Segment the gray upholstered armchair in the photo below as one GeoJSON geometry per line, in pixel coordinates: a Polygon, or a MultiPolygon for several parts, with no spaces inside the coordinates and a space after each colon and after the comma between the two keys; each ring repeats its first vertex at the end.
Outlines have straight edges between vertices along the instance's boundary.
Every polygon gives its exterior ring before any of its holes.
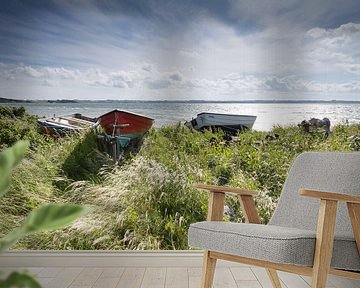
{"type": "Polygon", "coordinates": [[[210,190],[208,221],[191,224],[189,231],[189,244],[193,247],[204,249],[202,288],[208,288],[212,286],[213,278],[217,259],[234,261],[266,268],[274,288],[281,286],[276,270],[312,276],[312,288],[325,288],[328,274],[347,277],[360,280],[360,152],[343,153],[339,152],[311,152],[301,154],[294,162],[285,183],[276,209],[268,225],[261,225],[253,199],[254,191],[209,185],[198,184],[193,187],[210,190]],[[222,222],[224,207],[224,196],[226,192],[234,193],[238,195],[247,223],[236,223],[222,222]]]}

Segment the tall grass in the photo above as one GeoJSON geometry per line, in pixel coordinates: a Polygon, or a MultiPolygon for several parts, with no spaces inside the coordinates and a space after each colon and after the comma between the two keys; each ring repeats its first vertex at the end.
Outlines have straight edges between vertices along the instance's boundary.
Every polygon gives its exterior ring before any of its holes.
{"type": "MultiPolygon", "coordinates": [[[[93,207],[93,211],[66,229],[33,235],[18,243],[17,248],[36,249],[187,249],[187,231],[191,222],[205,220],[207,211],[207,193],[193,189],[191,185],[197,182],[247,188],[260,191],[255,201],[263,223],[268,222],[274,210],[289,168],[295,157],[303,151],[360,151],[360,125],[337,125],[327,138],[321,134],[304,134],[297,126],[275,127],[269,132],[250,131],[240,134],[231,141],[224,140],[224,134],[220,131],[214,133],[207,131],[201,133],[188,129],[180,124],[151,130],[138,153],[130,156],[118,167],[109,163],[107,158],[96,150],[94,134],[89,134],[78,137],[70,137],[57,141],[48,140],[45,144],[37,145],[13,176],[14,187],[7,200],[0,203],[0,230],[6,230],[16,225],[27,211],[43,202],[58,201],[89,205],[93,207]]],[[[244,221],[237,199],[230,196],[226,198],[225,221],[244,221]]]]}
{"type": "Polygon", "coordinates": [[[12,184],[9,193],[0,200],[0,237],[15,227],[19,226],[21,222],[30,211],[44,203],[69,201],[64,196],[64,188],[76,180],[81,179],[96,179],[98,176],[98,171],[105,163],[109,163],[109,159],[99,153],[96,149],[96,141],[92,141],[96,136],[95,132],[84,133],[60,139],[54,139],[45,135],[38,133],[38,127],[36,117],[27,115],[22,108],[13,108],[0,106],[0,149],[13,145],[17,140],[24,139],[30,140],[31,148],[27,153],[25,159],[14,169],[12,177],[12,184]],[[70,164],[76,161],[77,165],[70,164]]]}
{"type": "MultiPolygon", "coordinates": [[[[195,182],[243,187],[260,191],[255,200],[263,223],[267,223],[273,212],[289,168],[294,158],[303,151],[350,151],[359,150],[356,135],[360,135],[360,125],[345,126],[341,125],[335,127],[333,133],[327,138],[320,134],[303,134],[298,127],[275,127],[270,133],[251,131],[241,134],[230,142],[223,139],[224,134],[220,131],[216,133],[207,132],[201,133],[189,130],[181,125],[176,125],[156,130],[151,130],[138,154],[134,155],[119,167],[104,167],[99,174],[100,181],[75,181],[66,190],[64,196],[69,202],[88,204],[95,206],[94,212],[67,229],[29,240],[27,244],[34,248],[31,243],[38,243],[36,247],[58,249],[187,249],[187,229],[191,222],[204,220],[207,212],[207,194],[193,189],[191,185],[195,182]]],[[[244,221],[236,197],[226,197],[226,221],[244,221]]]]}

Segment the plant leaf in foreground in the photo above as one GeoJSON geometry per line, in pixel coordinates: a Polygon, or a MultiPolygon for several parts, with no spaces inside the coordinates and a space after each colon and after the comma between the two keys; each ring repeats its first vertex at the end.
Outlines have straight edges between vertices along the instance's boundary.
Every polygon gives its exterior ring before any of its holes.
{"type": "Polygon", "coordinates": [[[29,141],[19,141],[11,147],[6,149],[0,153],[0,196],[5,194],[9,190],[10,184],[10,179],[9,181],[11,171],[23,158],[26,150],[29,146],[29,141]]]}
{"type": "Polygon", "coordinates": [[[0,288],[19,287],[39,288],[41,288],[41,287],[31,275],[27,273],[23,272],[24,273],[18,272],[13,272],[4,280],[0,280],[0,288]]]}
{"type": "Polygon", "coordinates": [[[69,224],[76,219],[82,215],[87,212],[87,209],[81,206],[73,204],[48,204],[32,211],[27,218],[22,228],[26,233],[33,233],[39,231],[59,229],[69,224]]]}
{"type": "Polygon", "coordinates": [[[0,240],[0,251],[3,251],[7,249],[18,240],[24,236],[25,236],[26,233],[20,227],[13,230],[2,238],[0,240]]]}
{"type": "Polygon", "coordinates": [[[41,231],[59,229],[64,227],[68,225],[73,221],[88,211],[86,208],[78,205],[70,204],[48,204],[43,206],[32,211],[26,219],[22,226],[14,230],[1,239],[0,240],[0,251],[6,250],[8,248],[18,240],[26,235],[41,231]]]}

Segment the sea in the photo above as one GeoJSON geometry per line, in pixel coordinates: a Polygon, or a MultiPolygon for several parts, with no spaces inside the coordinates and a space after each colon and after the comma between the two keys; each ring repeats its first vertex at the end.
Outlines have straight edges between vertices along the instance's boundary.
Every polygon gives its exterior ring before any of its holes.
{"type": "Polygon", "coordinates": [[[250,102],[242,103],[236,102],[174,101],[81,101],[74,103],[59,103],[61,102],[49,103],[46,101],[26,103],[2,103],[1,105],[15,106],[17,107],[21,106],[25,107],[28,113],[37,115],[43,117],[57,116],[78,113],[88,116],[97,117],[114,109],[126,110],[132,112],[137,113],[151,117],[155,119],[155,128],[187,121],[195,118],[198,113],[207,112],[250,115],[258,116],[252,129],[263,131],[268,131],[277,125],[295,125],[299,123],[303,120],[308,120],[311,118],[326,118],[330,119],[332,125],[340,123],[360,123],[360,102],[302,102],[268,103],[250,102]]]}

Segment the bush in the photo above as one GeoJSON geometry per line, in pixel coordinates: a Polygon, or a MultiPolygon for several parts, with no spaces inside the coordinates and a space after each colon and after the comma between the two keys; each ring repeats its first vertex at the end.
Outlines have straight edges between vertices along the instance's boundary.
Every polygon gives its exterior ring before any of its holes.
{"type": "Polygon", "coordinates": [[[49,140],[47,137],[38,133],[38,127],[37,120],[36,116],[31,116],[25,113],[25,108],[23,107],[15,108],[17,107],[0,106],[0,150],[10,146],[14,145],[17,141],[25,139],[30,140],[32,147],[39,145],[49,140]]]}

